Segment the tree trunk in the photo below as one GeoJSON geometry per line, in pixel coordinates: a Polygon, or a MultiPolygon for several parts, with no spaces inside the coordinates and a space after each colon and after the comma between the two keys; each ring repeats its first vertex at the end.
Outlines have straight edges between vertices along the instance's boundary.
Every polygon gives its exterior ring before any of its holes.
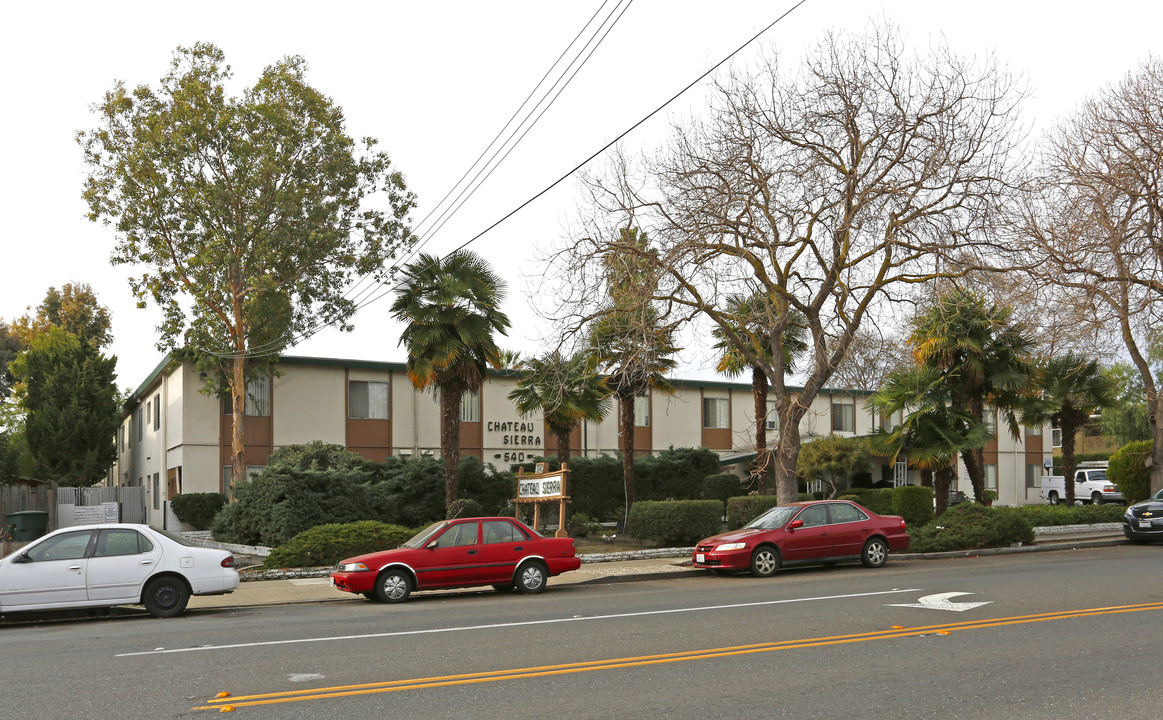
{"type": "Polygon", "coordinates": [[[790,398],[785,396],[776,400],[780,428],[779,439],[776,447],[774,468],[777,499],[778,505],[785,505],[795,502],[798,496],[798,477],[796,468],[801,442],[799,423],[804,410],[797,410],[790,398]]]}
{"type": "Polygon", "coordinates": [[[924,487],[933,487],[933,470],[926,468],[922,468],[920,471],[920,484],[924,487]]]}
{"type": "Polygon", "coordinates": [[[571,454],[571,437],[572,428],[563,431],[559,429],[555,430],[555,434],[557,443],[557,460],[560,467],[565,466],[569,462],[571,454]]]}
{"type": "Polygon", "coordinates": [[[750,484],[755,486],[759,495],[767,495],[767,476],[770,463],[766,445],[766,436],[768,380],[762,369],[758,367],[752,367],[752,384],[756,424],[756,457],[752,467],[750,484]]]}
{"type": "Polygon", "coordinates": [[[229,388],[232,412],[231,456],[232,460],[231,475],[231,487],[226,490],[233,496],[233,488],[244,484],[246,480],[245,432],[244,431],[246,382],[245,373],[245,358],[240,356],[234,358],[231,362],[231,370],[229,388]]]}
{"type": "Polygon", "coordinates": [[[634,501],[634,405],[635,397],[633,393],[627,393],[623,391],[618,394],[619,410],[619,448],[623,458],[625,505],[623,529],[628,521],[628,512],[634,501]]]}
{"type": "Polygon", "coordinates": [[[1076,472],[1075,451],[1075,437],[1077,428],[1071,421],[1063,419],[1061,423],[1061,432],[1064,485],[1064,499],[1067,506],[1073,506],[1076,500],[1076,490],[1075,476],[1076,472]]]}
{"type": "Polygon", "coordinates": [[[1153,446],[1150,458],[1149,474],[1151,496],[1163,489],[1163,423],[1158,423],[1157,418],[1163,415],[1163,394],[1156,398],[1148,398],[1148,405],[1153,441],[1153,446]]]}
{"type": "Polygon", "coordinates": [[[938,518],[947,511],[949,506],[949,499],[951,487],[951,480],[956,476],[955,464],[936,470],[933,474],[933,478],[935,501],[935,514],[938,518]]]}
{"type": "Polygon", "coordinates": [[[967,473],[970,479],[975,501],[981,504],[985,505],[984,490],[984,453],[982,448],[976,448],[962,453],[962,459],[966,467],[967,473]]]}
{"type": "Polygon", "coordinates": [[[458,498],[460,429],[460,420],[463,389],[459,387],[440,387],[441,403],[441,449],[444,465],[446,500],[446,516],[448,518],[451,504],[458,498]]]}

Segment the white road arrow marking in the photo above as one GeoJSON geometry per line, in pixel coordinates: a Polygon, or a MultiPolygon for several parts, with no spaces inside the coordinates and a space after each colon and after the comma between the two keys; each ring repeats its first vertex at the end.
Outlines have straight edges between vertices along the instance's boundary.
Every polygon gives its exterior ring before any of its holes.
{"type": "Polygon", "coordinates": [[[942,610],[961,612],[988,604],[993,601],[973,602],[952,602],[951,598],[973,594],[964,592],[948,592],[924,596],[920,598],[918,603],[906,604],[893,604],[889,606],[942,610]]]}

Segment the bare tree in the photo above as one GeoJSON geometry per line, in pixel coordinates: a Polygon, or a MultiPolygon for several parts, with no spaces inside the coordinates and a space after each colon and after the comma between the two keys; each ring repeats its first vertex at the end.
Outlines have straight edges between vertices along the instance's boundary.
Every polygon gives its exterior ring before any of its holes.
{"type": "Polygon", "coordinates": [[[1045,154],[1045,177],[1037,195],[1026,205],[1023,227],[1030,242],[1026,247],[1045,279],[1073,293],[1075,306],[1085,310],[1092,328],[1107,331],[1122,343],[1144,381],[1154,442],[1151,460],[1151,491],[1163,489],[1163,437],[1159,323],[1163,318],[1163,114],[1163,61],[1150,58],[1118,84],[1103,89],[1048,135],[1045,154]]]}
{"type": "Polygon", "coordinates": [[[831,384],[835,387],[848,389],[877,390],[894,370],[911,365],[912,361],[906,336],[884,332],[880,327],[861,327],[851,339],[848,352],[840,362],[833,376],[831,384]]]}
{"type": "Polygon", "coordinates": [[[1015,141],[1016,105],[1022,95],[993,61],[977,66],[938,47],[925,57],[907,58],[895,28],[875,27],[863,36],[828,34],[806,57],[797,75],[785,78],[772,58],[753,74],[735,73],[717,85],[707,117],[676,128],[668,145],[654,156],[634,163],[619,157],[608,175],[588,179],[593,208],[587,242],[580,242],[557,258],[580,296],[593,266],[609,253],[633,252],[657,268],[659,280],[653,302],[679,316],[708,318],[749,363],[762,369],[769,379],[780,427],[774,466],[779,502],[795,500],[801,420],[820,390],[832,378],[869,314],[929,279],[953,274],[937,258],[982,244],[1005,192],[1008,163],[1015,141]],[[725,299],[731,295],[765,297],[768,352],[759,352],[741,330],[745,320],[732,313],[725,299]],[[801,388],[791,387],[783,342],[793,311],[805,318],[809,337],[801,388]],[[628,217],[651,233],[650,248],[618,247],[610,225],[625,225],[628,217]]]}

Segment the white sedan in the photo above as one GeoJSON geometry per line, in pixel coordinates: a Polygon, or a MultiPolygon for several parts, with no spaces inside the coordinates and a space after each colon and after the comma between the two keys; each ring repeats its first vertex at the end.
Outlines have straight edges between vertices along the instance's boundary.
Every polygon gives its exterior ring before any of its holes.
{"type": "Polygon", "coordinates": [[[198,546],[183,537],[138,524],[102,524],[66,528],[53,532],[0,560],[0,613],[141,604],[153,617],[175,617],[183,612],[191,595],[229,594],[239,585],[239,579],[231,552],[198,546]]]}

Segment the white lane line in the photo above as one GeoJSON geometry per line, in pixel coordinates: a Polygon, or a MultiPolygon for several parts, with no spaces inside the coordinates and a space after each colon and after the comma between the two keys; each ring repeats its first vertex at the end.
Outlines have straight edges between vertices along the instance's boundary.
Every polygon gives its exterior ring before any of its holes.
{"type": "Polygon", "coordinates": [[[604,620],[740,608],[878,596],[883,595],[919,592],[919,587],[872,592],[730,604],[590,616],[579,616],[542,620],[430,629],[353,635],[331,636],[220,645],[207,645],[184,648],[152,650],[118,654],[114,657],[127,657],[234,649],[305,643],[356,640],[493,629],[497,629],[574,622],[604,620]]]}

